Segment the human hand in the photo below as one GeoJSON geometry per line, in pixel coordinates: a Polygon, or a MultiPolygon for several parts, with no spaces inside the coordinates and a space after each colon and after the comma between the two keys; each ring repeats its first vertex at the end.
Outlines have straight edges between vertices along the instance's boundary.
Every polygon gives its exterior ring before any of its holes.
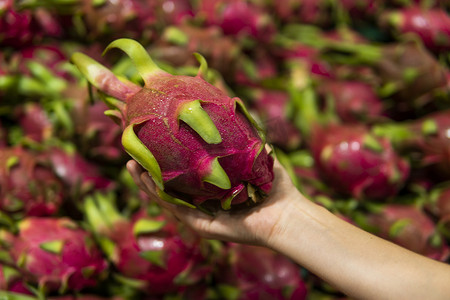
{"type": "Polygon", "coordinates": [[[272,190],[268,196],[261,204],[243,211],[220,211],[213,216],[207,214],[198,210],[169,203],[161,199],[157,194],[157,189],[148,172],[141,167],[136,161],[130,160],[127,164],[127,168],[138,187],[148,194],[150,198],[169,211],[179,220],[196,231],[202,236],[206,238],[270,247],[271,241],[273,237],[282,233],[286,225],[289,220],[288,215],[294,202],[306,199],[299,192],[292,183],[290,178],[279,162],[275,158],[274,169],[274,180],[272,190]]]}

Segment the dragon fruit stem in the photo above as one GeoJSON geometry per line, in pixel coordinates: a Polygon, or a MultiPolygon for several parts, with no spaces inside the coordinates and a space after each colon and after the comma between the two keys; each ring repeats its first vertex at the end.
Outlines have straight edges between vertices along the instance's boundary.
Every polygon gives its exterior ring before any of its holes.
{"type": "Polygon", "coordinates": [[[71,60],[78,68],[91,84],[92,84],[98,89],[115,98],[125,101],[132,95],[136,93],[140,90],[140,87],[131,83],[125,83],[121,81],[107,68],[91,58],[81,53],[77,52],[72,55],[71,60]]]}
{"type": "Polygon", "coordinates": [[[151,77],[157,74],[166,74],[166,72],[160,69],[154,62],[151,58],[148,53],[142,45],[136,41],[131,39],[123,38],[114,41],[109,44],[104,51],[103,55],[113,48],[117,48],[125,52],[131,59],[136,67],[144,82],[146,86],[150,84],[151,77]]]}

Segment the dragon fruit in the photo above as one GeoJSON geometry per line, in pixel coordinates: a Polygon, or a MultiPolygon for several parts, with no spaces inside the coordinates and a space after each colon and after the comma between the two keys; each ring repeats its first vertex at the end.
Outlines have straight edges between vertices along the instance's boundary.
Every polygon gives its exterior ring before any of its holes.
{"type": "Polygon", "coordinates": [[[62,184],[48,164],[48,162],[37,154],[21,147],[16,147],[10,148],[0,148],[0,187],[0,210],[18,218],[25,216],[45,216],[55,214],[61,206],[64,197],[62,184]]]}
{"type": "Polygon", "coordinates": [[[228,246],[229,248],[229,260],[223,265],[219,265],[217,278],[219,294],[223,292],[219,298],[228,299],[232,298],[225,293],[230,286],[238,290],[236,299],[242,300],[273,299],[281,300],[288,299],[306,299],[308,293],[306,285],[300,275],[300,267],[282,255],[274,252],[266,248],[239,244],[232,244],[228,246]]]}
{"type": "Polygon", "coordinates": [[[33,40],[32,18],[30,11],[21,12],[17,11],[17,9],[14,5],[14,0],[3,0],[0,4],[0,31],[1,35],[0,40],[0,45],[7,46],[20,47],[28,44],[33,40]]]}
{"type": "Polygon", "coordinates": [[[111,195],[96,194],[86,198],[85,207],[85,214],[103,249],[120,274],[130,280],[134,280],[138,289],[149,295],[159,295],[181,291],[184,287],[198,282],[210,272],[211,267],[206,264],[207,260],[201,251],[199,236],[187,229],[178,228],[176,222],[163,214],[151,216],[144,210],[137,211],[129,219],[119,213],[114,204],[114,200],[111,195]]]}
{"type": "Polygon", "coordinates": [[[368,122],[377,120],[382,116],[383,106],[381,99],[377,95],[372,86],[363,82],[355,81],[344,81],[330,80],[319,83],[318,92],[325,101],[325,105],[329,104],[334,106],[335,111],[341,120],[346,123],[357,123],[363,121],[368,122]],[[330,99],[331,103],[326,102],[330,99]]]}
{"type": "Polygon", "coordinates": [[[403,122],[380,124],[374,127],[374,131],[378,136],[382,136],[387,138],[394,144],[396,148],[404,152],[413,151],[420,155],[419,167],[424,171],[429,167],[433,172],[427,175],[437,181],[447,180],[450,173],[450,141],[449,137],[450,123],[450,110],[443,110],[428,114],[420,118],[403,122]]]}
{"type": "Polygon", "coordinates": [[[293,23],[302,23],[315,25],[322,26],[327,26],[331,25],[332,21],[332,8],[330,1],[322,0],[304,0],[300,2],[295,0],[279,1],[273,1],[274,9],[278,17],[284,22],[293,23]]]}
{"type": "Polygon", "coordinates": [[[388,139],[376,137],[363,125],[339,125],[333,124],[328,126],[318,127],[314,130],[311,138],[310,147],[321,177],[337,191],[345,195],[353,196],[357,199],[371,199],[384,200],[397,194],[404,184],[409,175],[409,163],[397,155],[388,139]]]}
{"type": "Polygon", "coordinates": [[[204,1],[201,1],[197,12],[197,16],[204,17],[207,26],[219,26],[226,35],[231,35],[237,37],[242,35],[251,37],[261,42],[270,42],[274,35],[275,31],[275,26],[272,19],[265,11],[261,10],[259,6],[254,5],[250,2],[237,0],[208,0],[204,1]]]}
{"type": "MultiPolygon", "coordinates": [[[[357,43],[342,41],[331,40],[321,36],[319,31],[315,36],[305,37],[302,42],[307,43],[320,54],[321,53],[325,60],[335,65],[369,66],[377,77],[380,97],[393,99],[393,105],[398,107],[405,106],[410,108],[414,105],[414,101],[422,96],[447,86],[447,70],[431,53],[419,43],[415,42],[393,43],[378,45],[367,43],[357,43]]],[[[403,112],[399,110],[399,114],[403,112]]]]}
{"type": "Polygon", "coordinates": [[[154,34],[152,28],[157,20],[155,13],[156,9],[156,1],[130,0],[107,0],[103,1],[98,5],[93,0],[78,0],[75,9],[77,14],[81,14],[83,18],[85,35],[90,39],[94,39],[110,37],[114,37],[118,33],[132,37],[144,39],[148,39],[154,34]]]}
{"type": "Polygon", "coordinates": [[[105,162],[117,162],[123,160],[126,155],[121,144],[121,132],[119,127],[107,116],[103,112],[108,109],[107,105],[102,102],[96,102],[91,104],[88,100],[87,94],[85,99],[79,99],[71,113],[72,119],[76,134],[79,136],[78,142],[79,152],[92,159],[105,162]]]}
{"type": "Polygon", "coordinates": [[[17,107],[16,116],[19,121],[19,123],[25,137],[26,138],[39,143],[49,139],[53,134],[53,125],[47,113],[43,110],[42,106],[33,102],[31,102],[17,107]]]}
{"type": "Polygon", "coordinates": [[[450,252],[448,246],[443,239],[439,237],[439,233],[436,230],[433,220],[421,210],[413,205],[389,204],[382,207],[382,209],[369,215],[367,221],[370,226],[373,226],[374,233],[397,244],[410,250],[437,260],[445,261],[449,256],[450,252]]]}
{"type": "Polygon", "coordinates": [[[73,196],[86,194],[95,190],[103,190],[104,191],[113,189],[115,185],[110,179],[105,177],[100,170],[99,166],[87,160],[77,152],[56,147],[52,147],[47,153],[48,159],[55,173],[65,185],[67,193],[73,196]]]}
{"type": "MultiPolygon", "coordinates": [[[[204,59],[197,77],[168,74],[157,67],[140,44],[130,39],[120,39],[115,41],[106,49],[119,48],[126,52],[135,63],[146,84],[143,88],[132,83],[120,81],[106,68],[81,53],[74,54],[72,60],[91,83],[104,93],[110,96],[104,99],[116,108],[106,112],[123,124],[122,144],[127,152],[149,172],[157,187],[159,195],[167,201],[194,208],[208,200],[219,200],[222,208],[226,210],[240,203],[252,204],[260,202],[271,189],[273,177],[273,159],[265,149],[265,142],[256,123],[247,111],[242,101],[237,98],[230,98],[217,88],[202,79],[201,74],[207,71],[204,59]]],[[[208,201],[214,205],[218,202],[208,201]]]]}
{"type": "Polygon", "coordinates": [[[392,31],[394,35],[416,35],[424,44],[426,48],[435,53],[445,53],[450,51],[450,15],[443,9],[436,8],[430,9],[425,9],[418,6],[412,6],[398,10],[385,11],[380,17],[380,23],[382,28],[392,31]]]}
{"type": "Polygon", "coordinates": [[[444,110],[429,114],[411,123],[412,132],[418,133],[417,145],[422,152],[424,157],[423,157],[422,162],[424,166],[429,165],[434,166],[434,169],[438,171],[437,173],[442,175],[443,179],[447,179],[450,174],[450,110],[444,110]]]}
{"type": "Polygon", "coordinates": [[[37,286],[39,290],[49,293],[55,292],[76,291],[95,286],[105,273],[107,262],[103,259],[102,254],[97,248],[88,232],[78,227],[75,222],[67,218],[37,217],[31,217],[21,220],[18,226],[19,231],[16,235],[4,233],[3,241],[8,245],[10,254],[18,270],[32,275],[29,277],[24,277],[28,283],[37,286]]]}

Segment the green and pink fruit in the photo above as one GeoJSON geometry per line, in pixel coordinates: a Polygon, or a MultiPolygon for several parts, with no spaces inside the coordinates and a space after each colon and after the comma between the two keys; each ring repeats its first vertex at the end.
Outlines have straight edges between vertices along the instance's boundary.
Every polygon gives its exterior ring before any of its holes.
{"type": "Polygon", "coordinates": [[[333,106],[340,119],[345,123],[350,123],[369,122],[378,119],[382,116],[383,108],[382,100],[377,95],[372,86],[366,83],[358,81],[347,80],[343,81],[333,80],[328,80],[320,84],[318,89],[319,93],[324,99],[327,106],[333,106]],[[332,103],[327,102],[328,100],[332,103]]]}
{"type": "Polygon", "coordinates": [[[80,53],[75,53],[71,59],[92,84],[105,95],[105,100],[113,109],[105,112],[123,125],[122,143],[126,151],[149,172],[157,187],[160,196],[170,202],[195,207],[207,201],[213,204],[220,202],[222,209],[229,209],[234,205],[243,203],[252,204],[262,201],[271,189],[273,177],[273,159],[266,151],[264,138],[258,126],[246,109],[241,99],[230,97],[214,86],[205,81],[201,75],[206,72],[206,61],[199,55],[201,63],[199,74],[195,77],[169,74],[157,67],[143,47],[135,41],[128,39],[120,39],[111,43],[105,51],[115,48],[121,49],[131,57],[144,81],[144,88],[126,80],[121,81],[109,70],[90,58],[80,53]]]}
{"type": "Polygon", "coordinates": [[[417,5],[413,5],[413,6],[397,10],[389,10],[384,12],[380,17],[380,22],[382,27],[390,30],[396,35],[413,35],[422,41],[426,48],[435,53],[444,53],[450,51],[450,16],[445,9],[438,8],[426,9],[417,5]]]}
{"type": "Polygon", "coordinates": [[[343,194],[360,199],[384,199],[396,195],[403,186],[409,175],[410,168],[408,162],[399,156],[394,150],[388,139],[376,137],[363,125],[331,125],[324,127],[319,127],[313,132],[310,146],[317,167],[322,178],[336,190],[343,194]]]}
{"type": "Polygon", "coordinates": [[[67,218],[37,217],[29,217],[20,221],[17,235],[8,235],[3,241],[7,243],[10,254],[17,268],[22,272],[33,275],[26,278],[27,282],[38,287],[44,293],[72,291],[79,291],[85,288],[97,285],[107,267],[107,263],[88,232],[78,227],[76,223],[67,218]]]}
{"type": "Polygon", "coordinates": [[[223,265],[219,265],[217,277],[217,282],[218,292],[222,299],[256,300],[261,299],[286,300],[302,300],[307,298],[308,291],[307,287],[300,274],[300,267],[286,257],[280,254],[265,248],[240,244],[231,244],[229,247],[229,256],[223,265]],[[231,297],[230,291],[235,293],[236,297],[231,297]]]}
{"type": "Polygon", "coordinates": [[[96,235],[98,241],[106,255],[119,272],[120,276],[125,277],[125,281],[134,282],[137,289],[149,295],[163,295],[169,293],[182,291],[186,287],[198,282],[211,272],[211,268],[205,255],[204,255],[200,237],[186,228],[182,228],[172,219],[162,214],[151,216],[144,210],[140,210],[133,214],[131,218],[127,218],[118,211],[114,203],[114,199],[107,195],[97,194],[91,197],[87,197],[85,203],[85,214],[89,223],[96,235]]]}
{"type": "Polygon", "coordinates": [[[10,148],[0,148],[0,210],[15,218],[21,218],[24,216],[46,216],[55,214],[59,209],[62,203],[64,195],[62,183],[49,165],[47,160],[42,158],[42,155],[20,147],[16,147],[10,148]]]}
{"type": "Polygon", "coordinates": [[[369,215],[367,220],[370,225],[374,227],[374,232],[381,237],[389,240],[397,244],[410,250],[437,260],[445,261],[449,256],[449,248],[445,241],[436,230],[435,223],[425,212],[413,205],[390,204],[383,206],[381,210],[369,215]]]}

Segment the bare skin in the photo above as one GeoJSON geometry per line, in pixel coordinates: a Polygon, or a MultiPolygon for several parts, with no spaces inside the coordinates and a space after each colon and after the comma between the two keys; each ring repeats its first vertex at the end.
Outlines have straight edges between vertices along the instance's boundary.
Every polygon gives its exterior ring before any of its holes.
{"type": "Polygon", "coordinates": [[[197,210],[168,203],[159,198],[156,193],[156,188],[148,173],[134,161],[129,161],[127,167],[136,184],[161,206],[169,211],[179,220],[206,238],[256,245],[268,247],[285,255],[317,275],[336,288],[351,297],[359,299],[450,299],[450,265],[424,257],[364,231],[348,223],[307,199],[295,188],[283,167],[276,160],[274,168],[275,178],[271,194],[262,204],[247,211],[237,213],[221,212],[211,216],[197,210]]]}

